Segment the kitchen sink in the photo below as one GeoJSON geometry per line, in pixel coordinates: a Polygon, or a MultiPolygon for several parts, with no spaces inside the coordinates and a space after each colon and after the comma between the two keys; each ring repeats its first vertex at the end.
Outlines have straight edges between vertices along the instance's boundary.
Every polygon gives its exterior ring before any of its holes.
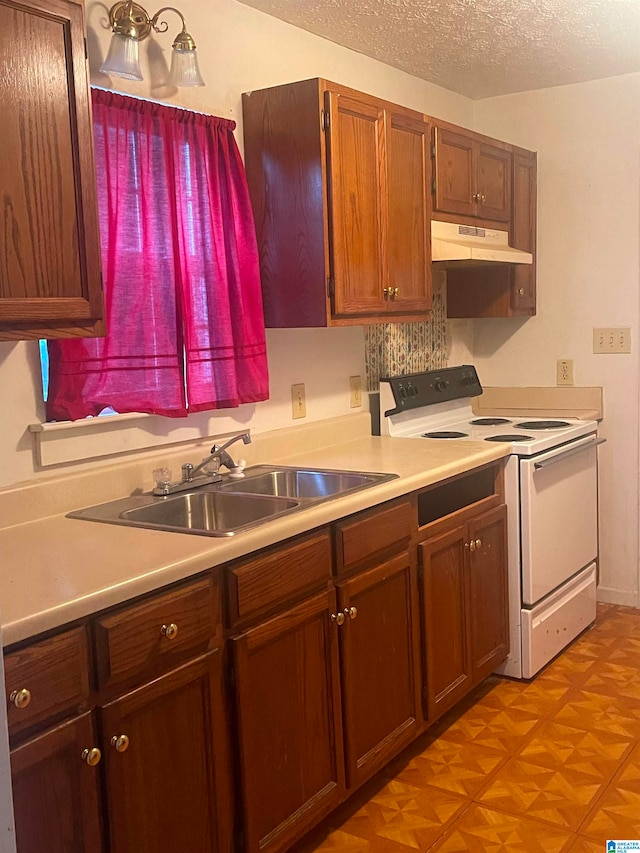
{"type": "Polygon", "coordinates": [[[325,499],[376,484],[389,478],[389,475],[339,471],[262,466],[255,466],[246,470],[244,479],[230,480],[217,488],[222,492],[248,493],[307,500],[325,499]]]}
{"type": "Polygon", "coordinates": [[[141,526],[159,527],[163,529],[217,535],[228,535],[233,531],[246,528],[294,509],[299,505],[297,501],[285,499],[268,499],[253,495],[226,494],[210,491],[193,491],[122,512],[119,518],[141,526]]]}
{"type": "Polygon", "coordinates": [[[397,474],[390,474],[276,466],[257,465],[247,469],[244,477],[236,479],[226,476],[218,483],[204,485],[174,495],[156,496],[151,493],[139,494],[69,513],[67,517],[117,524],[218,537],[230,536],[284,515],[299,511],[336,497],[372,486],[396,478],[397,474]]]}

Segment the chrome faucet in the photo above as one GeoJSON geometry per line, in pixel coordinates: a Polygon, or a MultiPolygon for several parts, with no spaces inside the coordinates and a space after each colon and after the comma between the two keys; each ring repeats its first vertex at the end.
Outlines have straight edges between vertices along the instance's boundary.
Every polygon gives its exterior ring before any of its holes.
{"type": "Polygon", "coordinates": [[[219,482],[223,479],[218,472],[219,466],[223,465],[230,469],[238,467],[231,457],[227,452],[227,448],[241,439],[245,445],[251,443],[251,437],[249,433],[243,433],[232,437],[221,446],[214,444],[208,457],[204,459],[196,466],[188,462],[182,465],[182,479],[177,482],[168,482],[158,481],[153,491],[153,495],[164,496],[203,485],[219,482]],[[207,466],[217,459],[218,463],[214,471],[207,471],[207,466]]]}
{"type": "MultiPolygon", "coordinates": [[[[190,471],[191,478],[194,478],[200,471],[208,466],[214,459],[219,459],[219,464],[233,470],[237,465],[226,451],[226,449],[237,441],[242,440],[245,445],[251,443],[251,437],[249,433],[246,433],[234,436],[221,446],[214,444],[211,450],[210,456],[202,461],[195,469],[192,465],[190,471]]],[[[183,465],[183,473],[185,467],[183,465]]]]}

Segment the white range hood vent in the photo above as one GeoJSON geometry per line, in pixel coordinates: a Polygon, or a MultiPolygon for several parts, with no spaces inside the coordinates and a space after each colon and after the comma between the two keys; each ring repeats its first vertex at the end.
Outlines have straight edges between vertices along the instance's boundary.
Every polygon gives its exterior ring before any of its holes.
{"type": "Polygon", "coordinates": [[[533,254],[509,246],[507,231],[496,230],[433,220],[431,224],[432,262],[465,262],[473,264],[495,264],[500,263],[523,264],[533,264],[533,254]]]}

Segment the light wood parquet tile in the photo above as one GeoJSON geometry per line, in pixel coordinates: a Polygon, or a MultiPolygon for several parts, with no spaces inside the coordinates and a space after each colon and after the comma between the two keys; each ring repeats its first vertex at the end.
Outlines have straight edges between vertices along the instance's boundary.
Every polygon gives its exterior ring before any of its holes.
{"type": "Polygon", "coordinates": [[[605,730],[591,731],[568,726],[556,721],[547,721],[539,728],[531,739],[519,752],[519,759],[553,769],[561,767],[579,772],[596,780],[607,781],[611,779],[619,768],[621,763],[630,753],[634,742],[634,738],[626,737],[605,730]]]}
{"type": "Polygon", "coordinates": [[[430,853],[483,853],[489,851],[496,853],[560,853],[570,843],[571,835],[559,828],[542,824],[528,818],[505,814],[476,804],[458,820],[440,842],[431,849],[430,853]]]}
{"type": "Polygon", "coordinates": [[[540,716],[517,709],[508,709],[477,705],[466,712],[441,733],[441,738],[462,743],[471,743],[507,753],[514,754],[534,728],[540,723],[540,716]]]}
{"type": "Polygon", "coordinates": [[[617,697],[602,693],[593,692],[586,689],[581,689],[571,694],[565,703],[557,709],[552,718],[561,723],[578,728],[597,731],[604,731],[624,737],[635,738],[640,737],[640,715],[635,704],[631,705],[617,697]]]}
{"type": "Polygon", "coordinates": [[[499,771],[478,799],[487,806],[514,814],[536,818],[575,831],[584,819],[598,794],[602,791],[604,784],[590,775],[562,767],[551,769],[518,759],[512,759],[499,771]]]}
{"type": "Polygon", "coordinates": [[[508,758],[503,752],[468,743],[460,743],[450,740],[439,738],[431,743],[421,754],[415,757],[402,769],[396,772],[395,778],[419,787],[429,786],[439,788],[466,796],[472,796],[485,786],[487,780],[508,758]]]}
{"type": "Polygon", "coordinates": [[[636,746],[634,750],[588,816],[580,830],[582,834],[601,841],[607,839],[640,839],[640,746],[636,746]]]}
{"type": "Polygon", "coordinates": [[[350,853],[539,853],[604,853],[606,839],[640,839],[640,611],[611,605],[599,605],[596,628],[586,632],[532,681],[524,683],[494,676],[391,763],[374,784],[370,783],[325,822],[325,826],[299,844],[291,853],[350,853]]]}

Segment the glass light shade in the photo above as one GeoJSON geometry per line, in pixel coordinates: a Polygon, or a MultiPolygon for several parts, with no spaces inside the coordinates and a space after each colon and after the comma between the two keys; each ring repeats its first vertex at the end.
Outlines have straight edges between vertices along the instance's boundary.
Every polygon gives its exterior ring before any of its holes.
{"type": "Polygon", "coordinates": [[[195,49],[184,49],[174,46],[172,50],[172,57],[169,78],[169,84],[178,87],[189,87],[204,86],[205,84],[201,76],[195,49]]]}
{"type": "Polygon", "coordinates": [[[137,38],[114,32],[112,36],[107,56],[100,68],[100,72],[109,76],[116,76],[127,79],[139,81],[143,80],[139,62],[139,43],[137,38]]]}

